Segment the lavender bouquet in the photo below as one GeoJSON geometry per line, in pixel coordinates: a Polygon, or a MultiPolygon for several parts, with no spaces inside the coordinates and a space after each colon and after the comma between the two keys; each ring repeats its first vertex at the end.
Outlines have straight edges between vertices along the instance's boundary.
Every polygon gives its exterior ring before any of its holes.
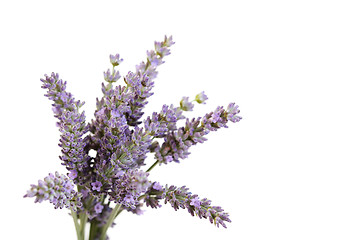
{"type": "Polygon", "coordinates": [[[205,135],[220,128],[226,128],[228,121],[237,122],[241,119],[237,105],[230,103],[226,108],[220,107],[202,117],[190,119],[182,115],[186,111],[192,111],[194,106],[193,101],[202,104],[208,99],[204,92],[200,93],[190,102],[189,97],[183,97],[178,106],[170,105],[163,105],[161,110],[142,119],[143,111],[149,97],[153,94],[152,90],[157,73],[156,68],[163,63],[163,58],[171,53],[169,49],[174,43],[171,36],[165,37],[164,41],[155,43],[155,49],[147,52],[147,60],[136,67],[136,72],[130,72],[123,78],[124,82],[123,86],[115,84],[121,77],[117,67],[123,61],[118,54],[109,56],[112,68],[103,73],[105,81],[102,85],[103,97],[96,101],[95,119],[86,124],[84,112],[79,111],[85,103],[74,99],[72,94],[66,91],[66,81],[61,80],[58,74],[45,75],[42,87],[47,90],[46,96],[52,101],[54,115],[58,120],[57,124],[61,133],[59,145],[62,149],[60,159],[68,171],[67,176],[56,172],[33,184],[24,197],[35,197],[35,203],[47,200],[57,208],[68,208],[71,212],[75,226],[78,240],[84,240],[86,235],[90,240],[99,239],[108,239],[107,230],[114,225],[114,220],[124,210],[137,214],[141,214],[143,205],[153,208],[161,207],[160,202],[169,203],[175,210],[186,208],[191,215],[207,219],[217,226],[221,225],[226,228],[225,222],[230,222],[229,215],[220,206],[212,206],[210,200],[191,193],[186,186],[178,187],[148,180],[149,173],[155,166],[180,161],[188,156],[190,147],[207,140],[205,135]],[[155,160],[146,170],[142,170],[148,153],[153,153],[155,160]],[[178,121],[184,119],[184,126],[177,126],[178,121]],[[86,224],[90,224],[89,233],[85,234],[86,224]],[[91,150],[96,152],[93,158],[88,154],[91,150]]]}

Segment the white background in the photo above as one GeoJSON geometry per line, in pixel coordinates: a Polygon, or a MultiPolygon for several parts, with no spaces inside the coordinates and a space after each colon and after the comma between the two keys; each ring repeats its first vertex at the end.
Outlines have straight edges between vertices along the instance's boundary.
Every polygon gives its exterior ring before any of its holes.
{"type": "Polygon", "coordinates": [[[172,48],[172,54],[165,59],[166,63],[160,67],[154,94],[146,112],[158,111],[163,103],[177,104],[182,96],[192,96],[204,90],[209,98],[206,105],[197,105],[189,116],[201,116],[221,105],[234,101],[240,106],[242,121],[208,135],[209,141],[192,148],[190,157],[180,163],[158,167],[151,172],[151,179],[178,186],[187,185],[192,192],[208,198],[228,211],[233,221],[226,230],[212,226],[208,221],[192,217],[184,210],[176,212],[167,204],[159,210],[148,209],[142,217],[125,213],[117,219],[117,226],[110,230],[111,239],[279,239],[360,239],[359,146],[360,142],[359,86],[360,42],[359,26],[360,20],[358,1],[176,1],[131,1],[4,1],[0,2],[1,160],[1,239],[76,239],[73,224],[66,210],[56,210],[48,203],[34,204],[32,199],[22,199],[30,184],[57,170],[66,173],[58,158],[61,149],[57,146],[59,135],[50,106],[39,81],[44,73],[58,72],[76,98],[86,101],[85,111],[88,119],[92,119],[96,98],[101,96],[100,85],[103,80],[102,72],[110,66],[108,59],[110,53],[120,53],[124,60],[119,70],[124,75],[146,57],[146,50],[154,48],[152,42],[162,40],[165,34],[173,36],[176,43],[172,48]]]}

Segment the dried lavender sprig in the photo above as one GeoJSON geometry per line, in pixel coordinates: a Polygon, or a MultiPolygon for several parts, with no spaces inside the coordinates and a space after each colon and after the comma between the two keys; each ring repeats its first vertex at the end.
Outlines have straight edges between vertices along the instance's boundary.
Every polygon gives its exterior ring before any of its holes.
{"type": "Polygon", "coordinates": [[[50,99],[55,102],[52,104],[54,113],[56,118],[60,119],[64,111],[77,111],[80,107],[84,105],[84,102],[76,101],[75,100],[72,94],[66,91],[66,86],[67,82],[59,78],[59,74],[53,73],[49,76],[45,74],[45,79],[40,79],[43,83],[42,88],[46,89],[49,91],[44,95],[50,99]]]}
{"type": "Polygon", "coordinates": [[[134,73],[130,72],[125,78],[126,83],[131,87],[135,95],[131,104],[131,114],[127,117],[128,123],[131,127],[137,125],[141,123],[139,120],[142,116],[144,114],[143,109],[147,103],[147,98],[154,94],[151,91],[154,85],[153,79],[155,79],[158,72],[156,71],[157,67],[164,63],[163,58],[171,53],[169,48],[174,44],[172,36],[168,37],[166,35],[162,42],[154,42],[155,50],[147,51],[147,58],[146,63],[142,62],[136,66],[136,72],[134,73]]]}
{"type": "Polygon", "coordinates": [[[129,113],[126,117],[129,125],[131,126],[135,126],[141,123],[140,119],[144,113],[142,110],[148,102],[147,99],[154,94],[150,91],[153,88],[154,84],[150,77],[145,74],[140,75],[140,74],[129,72],[124,79],[125,82],[129,88],[129,91],[131,91],[132,95],[131,101],[129,103],[131,111],[129,113]]]}
{"type": "Polygon", "coordinates": [[[184,159],[190,154],[189,149],[192,146],[198,143],[202,143],[207,140],[204,136],[212,131],[216,131],[221,127],[227,128],[227,121],[236,122],[240,121],[241,117],[237,115],[240,111],[238,110],[238,106],[233,103],[230,103],[226,110],[222,107],[217,107],[216,110],[210,113],[206,114],[203,118],[199,118],[190,120],[187,117],[185,126],[178,129],[174,131],[170,131],[166,137],[164,142],[161,146],[159,145],[152,146],[155,153],[155,157],[159,163],[179,162],[179,159],[184,159]]]}
{"type": "Polygon", "coordinates": [[[220,225],[226,228],[225,222],[231,222],[228,212],[227,214],[222,208],[218,206],[211,206],[211,201],[206,198],[199,199],[198,195],[190,193],[187,187],[183,186],[179,188],[175,186],[171,185],[170,188],[167,184],[164,189],[158,182],[154,182],[148,190],[142,197],[147,206],[149,206],[153,208],[157,208],[161,207],[160,202],[161,199],[164,199],[165,204],[170,203],[172,207],[176,210],[180,208],[185,209],[185,207],[192,216],[197,216],[201,219],[203,218],[207,219],[208,218],[210,222],[218,227],[220,225]]]}
{"type": "Polygon", "coordinates": [[[189,189],[184,186],[180,188],[173,186],[168,187],[166,184],[165,191],[165,204],[169,202],[174,209],[178,210],[179,208],[188,209],[188,211],[192,216],[196,215],[200,218],[208,218],[210,222],[214,224],[218,227],[221,225],[226,228],[225,222],[232,222],[229,218],[229,214],[225,212],[221,207],[217,206],[211,206],[211,201],[206,198],[199,199],[198,195],[192,193],[188,191],[189,189]]]}
{"type": "Polygon", "coordinates": [[[185,118],[182,111],[192,111],[194,106],[194,105],[191,103],[195,101],[201,104],[205,104],[205,101],[208,99],[204,92],[200,92],[202,93],[197,94],[193,101],[189,101],[189,97],[183,97],[181,101],[179,107],[174,107],[172,103],[170,106],[163,104],[162,109],[159,113],[153,112],[151,116],[152,117],[148,116],[144,123],[145,130],[149,132],[151,136],[157,137],[165,137],[169,131],[173,131],[177,129],[176,125],[177,121],[185,118]]]}
{"type": "Polygon", "coordinates": [[[23,197],[35,197],[35,203],[39,202],[40,203],[45,200],[47,200],[54,205],[55,209],[65,207],[75,211],[82,208],[82,195],[74,190],[74,185],[70,179],[66,176],[55,171],[55,175],[51,173],[43,180],[39,180],[37,185],[33,184],[31,185],[31,189],[23,197]]]}
{"type": "Polygon", "coordinates": [[[90,158],[84,150],[86,143],[84,140],[83,136],[88,130],[85,120],[85,112],[79,112],[80,107],[84,106],[84,102],[76,101],[75,100],[72,94],[66,91],[66,82],[59,78],[58,74],[53,73],[49,76],[45,74],[45,79],[40,79],[43,83],[42,88],[47,89],[48,90],[46,96],[55,103],[52,104],[55,117],[59,119],[56,125],[60,128],[61,136],[59,145],[62,149],[62,156],[59,157],[63,162],[62,164],[70,171],[69,176],[75,183],[84,184],[84,183],[88,177],[87,175],[89,171],[89,162],[90,158]]]}
{"type": "Polygon", "coordinates": [[[145,64],[145,62],[141,62],[140,64],[136,66],[136,74],[141,75],[145,74],[146,75],[151,79],[152,79],[156,78],[157,74],[156,68],[160,65],[164,63],[163,58],[168,55],[170,55],[170,50],[169,48],[176,42],[173,42],[172,37],[172,36],[167,37],[166,35],[164,39],[162,42],[160,42],[155,41],[154,45],[155,47],[155,51],[153,50],[147,51],[147,59],[145,64]]]}

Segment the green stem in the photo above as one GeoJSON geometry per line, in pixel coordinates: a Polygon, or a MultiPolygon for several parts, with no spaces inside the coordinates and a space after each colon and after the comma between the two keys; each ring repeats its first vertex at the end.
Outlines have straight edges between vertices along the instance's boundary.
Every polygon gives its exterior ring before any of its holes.
{"type": "Polygon", "coordinates": [[[79,225],[77,215],[73,210],[71,210],[71,214],[73,218],[74,223],[76,230],[78,240],[81,240],[80,226],[79,225]]]}
{"type": "Polygon", "coordinates": [[[119,209],[119,210],[116,214],[115,219],[123,210],[124,209],[119,209]]]}
{"type": "Polygon", "coordinates": [[[118,212],[122,205],[121,204],[117,204],[114,209],[113,209],[109,218],[105,226],[103,227],[101,235],[100,240],[105,240],[106,238],[106,233],[108,229],[112,224],[117,215],[118,212]]]}
{"type": "Polygon", "coordinates": [[[146,170],[146,172],[150,172],[159,162],[159,160],[157,160],[150,168],[146,170]]]}
{"type": "Polygon", "coordinates": [[[96,234],[97,234],[98,226],[98,222],[94,221],[93,223],[92,221],[90,227],[89,240],[95,240],[96,234]]]}
{"type": "Polygon", "coordinates": [[[80,213],[80,230],[81,240],[85,240],[85,228],[87,221],[87,214],[85,212],[81,212],[83,213],[80,213]]]}

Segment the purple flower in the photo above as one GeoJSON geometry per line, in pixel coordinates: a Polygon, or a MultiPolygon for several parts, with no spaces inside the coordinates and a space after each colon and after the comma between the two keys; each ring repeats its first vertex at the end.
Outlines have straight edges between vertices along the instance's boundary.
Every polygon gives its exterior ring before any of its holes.
{"type": "Polygon", "coordinates": [[[156,53],[162,57],[170,54],[170,51],[168,47],[169,47],[175,43],[175,42],[172,41],[172,37],[171,35],[168,39],[166,35],[165,38],[163,42],[155,42],[155,49],[156,53]]]}
{"type": "Polygon", "coordinates": [[[185,111],[192,111],[194,106],[189,100],[189,97],[183,97],[181,101],[180,102],[180,108],[185,111]]]}
{"type": "Polygon", "coordinates": [[[155,182],[152,187],[152,188],[156,190],[161,191],[163,187],[162,186],[159,182],[155,182]]]}
{"type": "Polygon", "coordinates": [[[134,199],[133,196],[132,196],[129,194],[125,196],[124,201],[129,204],[130,204],[134,203],[134,199]]]}
{"type": "Polygon", "coordinates": [[[77,176],[77,171],[75,170],[71,170],[68,175],[70,179],[75,179],[77,176]]]}
{"type": "Polygon", "coordinates": [[[201,205],[200,206],[201,202],[197,196],[193,198],[190,200],[190,205],[194,206],[195,208],[199,209],[201,205]]]}
{"type": "Polygon", "coordinates": [[[117,110],[119,109],[114,109],[111,111],[111,115],[114,117],[120,117],[121,115],[119,111],[117,110]]]}
{"type": "Polygon", "coordinates": [[[241,120],[242,119],[241,117],[237,115],[240,111],[241,110],[239,110],[237,105],[234,104],[236,103],[230,103],[227,108],[226,110],[227,116],[228,119],[233,122],[237,122],[241,120]]]}
{"type": "Polygon", "coordinates": [[[114,67],[119,65],[123,60],[124,59],[120,59],[120,55],[118,54],[114,55],[110,55],[110,61],[111,63],[114,67]]]}
{"type": "Polygon", "coordinates": [[[91,183],[92,187],[92,190],[95,190],[99,192],[101,191],[102,183],[98,181],[91,183]]]}
{"type": "Polygon", "coordinates": [[[74,185],[69,181],[68,181],[64,184],[64,188],[65,192],[71,193],[72,189],[73,191],[74,185]]]}
{"type": "Polygon", "coordinates": [[[100,213],[101,213],[104,207],[101,203],[97,203],[94,207],[95,212],[99,214],[100,213]]]}
{"type": "Polygon", "coordinates": [[[100,110],[96,111],[95,115],[101,117],[105,114],[105,108],[101,108],[100,110]]]}
{"type": "Polygon", "coordinates": [[[88,197],[89,195],[89,190],[85,188],[80,191],[83,196],[84,199],[88,197]]]}
{"type": "Polygon", "coordinates": [[[104,71],[104,77],[105,81],[112,83],[118,81],[120,78],[121,77],[119,71],[112,70],[114,71],[111,72],[109,68],[105,73],[104,71]]]}
{"type": "Polygon", "coordinates": [[[173,161],[175,159],[170,155],[168,155],[164,157],[164,163],[168,163],[173,161]]]}
{"type": "Polygon", "coordinates": [[[204,103],[205,105],[205,101],[209,98],[205,95],[204,91],[196,95],[195,100],[200,104],[204,103]]]}
{"type": "Polygon", "coordinates": [[[41,202],[47,200],[54,205],[55,208],[62,208],[64,207],[69,208],[75,211],[82,208],[82,200],[81,202],[82,195],[74,190],[74,186],[69,178],[62,174],[57,173],[56,171],[55,175],[50,173],[44,180],[39,180],[37,185],[32,184],[30,189],[23,197],[36,197],[35,202],[41,202]]]}

